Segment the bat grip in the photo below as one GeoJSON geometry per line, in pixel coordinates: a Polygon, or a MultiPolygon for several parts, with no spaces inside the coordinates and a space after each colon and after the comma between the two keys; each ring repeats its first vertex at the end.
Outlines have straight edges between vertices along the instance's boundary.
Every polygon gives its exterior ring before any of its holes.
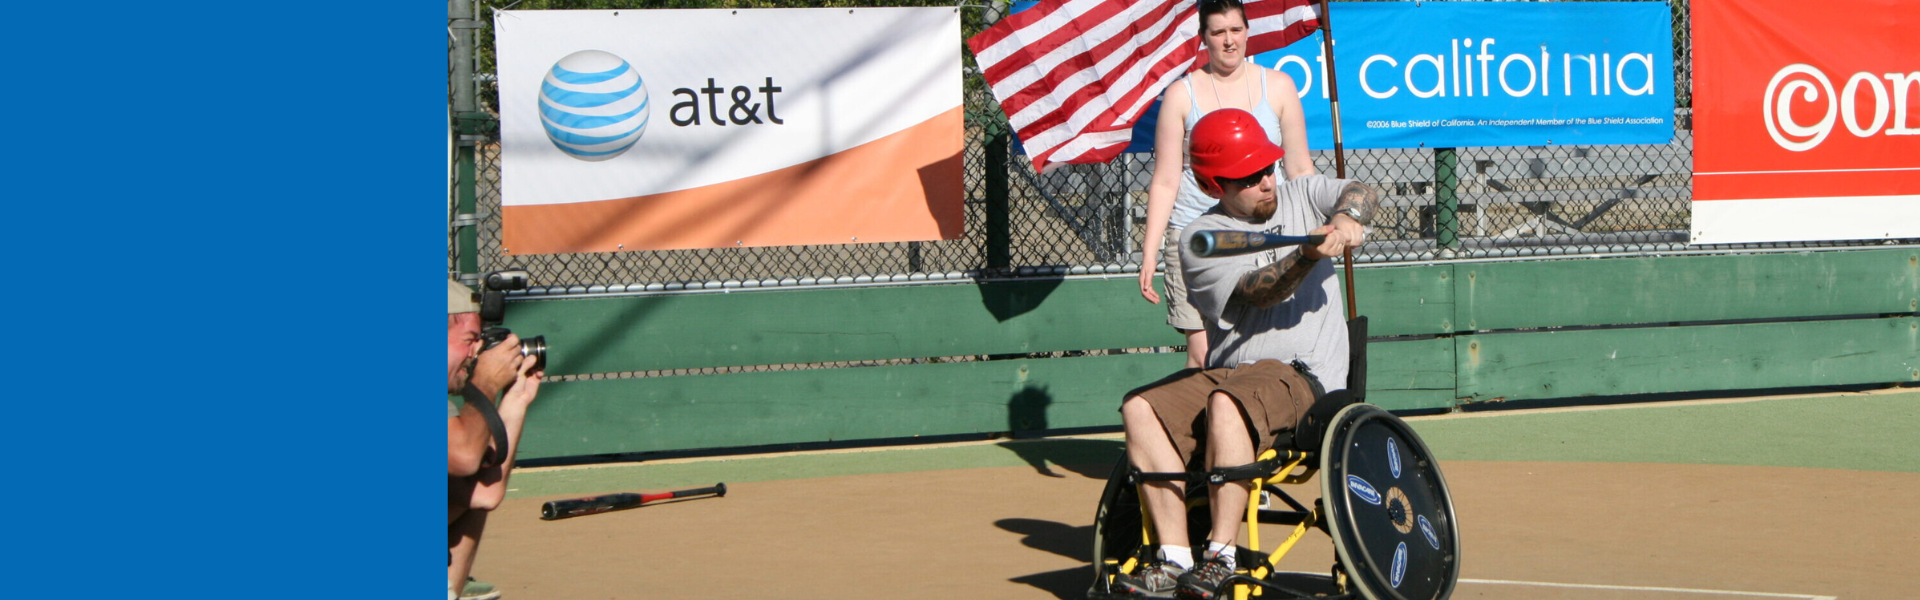
{"type": "Polygon", "coordinates": [[[719,483],[714,486],[653,494],[643,496],[643,501],[648,502],[659,500],[682,498],[712,494],[723,497],[727,491],[724,483],[719,483]]]}
{"type": "Polygon", "coordinates": [[[724,497],[726,493],[726,484],[722,483],[718,483],[710,487],[676,491],[671,493],[670,497],[675,498],[679,498],[699,495],[714,494],[718,496],[724,497]]]}

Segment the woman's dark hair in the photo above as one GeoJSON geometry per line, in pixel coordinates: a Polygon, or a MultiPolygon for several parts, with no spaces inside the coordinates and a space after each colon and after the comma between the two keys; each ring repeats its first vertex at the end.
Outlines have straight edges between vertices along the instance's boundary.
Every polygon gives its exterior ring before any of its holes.
{"type": "Polygon", "coordinates": [[[1198,18],[1201,37],[1206,36],[1206,24],[1208,17],[1217,14],[1222,14],[1230,10],[1238,12],[1242,17],[1243,25],[1247,24],[1246,14],[1242,2],[1238,0],[1199,0],[1199,13],[1198,18]]]}

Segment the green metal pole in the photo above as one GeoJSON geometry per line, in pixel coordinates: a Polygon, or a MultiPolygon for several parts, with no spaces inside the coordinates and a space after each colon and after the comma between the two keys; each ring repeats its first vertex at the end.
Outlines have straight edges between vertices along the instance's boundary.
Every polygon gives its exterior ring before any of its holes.
{"type": "MultiPolygon", "coordinates": [[[[987,139],[984,151],[986,253],[987,271],[1003,271],[1011,267],[1011,252],[1009,182],[1010,125],[1004,120],[1002,110],[996,103],[975,114],[985,126],[987,139]]],[[[1011,0],[995,0],[989,3],[984,13],[985,25],[990,26],[1011,12],[1011,0]]]]}
{"type": "Polygon", "coordinates": [[[985,149],[986,219],[987,267],[991,270],[1004,270],[1011,266],[1010,246],[1011,246],[1009,196],[1009,135],[1004,131],[997,131],[989,137],[985,149]]]}
{"type": "Polygon", "coordinates": [[[486,118],[485,114],[463,113],[457,116],[461,138],[456,148],[456,216],[458,257],[457,268],[463,279],[470,275],[477,276],[479,269],[478,250],[477,188],[475,147],[471,137],[476,137],[481,130],[482,119],[486,118]]]}
{"type": "Polygon", "coordinates": [[[1434,150],[1436,171],[1435,183],[1436,189],[1435,228],[1438,249],[1445,253],[1449,253],[1458,249],[1460,245],[1458,237],[1459,228],[1457,187],[1459,182],[1458,171],[1458,161],[1455,148],[1439,148],[1434,150]]]}
{"type": "Polygon", "coordinates": [[[459,135],[456,152],[456,207],[452,226],[456,228],[456,270],[470,285],[477,282],[478,265],[477,188],[474,145],[487,115],[479,112],[473,74],[474,58],[473,49],[474,29],[478,24],[474,17],[472,0],[448,0],[449,26],[453,36],[453,44],[449,52],[451,101],[459,135]]]}

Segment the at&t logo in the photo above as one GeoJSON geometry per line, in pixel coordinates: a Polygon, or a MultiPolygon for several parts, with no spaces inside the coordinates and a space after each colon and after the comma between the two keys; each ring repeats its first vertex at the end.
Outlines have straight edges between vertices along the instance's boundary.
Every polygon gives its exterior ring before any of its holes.
{"type": "Polygon", "coordinates": [[[631,148],[644,133],[650,116],[648,96],[643,80],[624,59],[604,51],[584,50],[563,57],[553,65],[541,84],[538,105],[542,125],[549,139],[559,150],[577,159],[596,162],[611,159],[631,148]]]}
{"type": "Polygon", "coordinates": [[[1769,136],[1785,150],[1800,152],[1814,148],[1827,138],[1838,120],[1853,136],[1865,138],[1875,135],[1920,135],[1920,128],[1908,127],[1909,92],[1920,93],[1920,72],[1875,74],[1864,72],[1853,73],[1838,94],[1828,77],[1817,68],[1804,64],[1792,64],[1776,72],[1768,84],[1763,102],[1763,118],[1769,136]],[[1871,92],[1871,120],[1862,124],[1860,112],[1863,90],[1871,92]],[[1806,120],[1816,114],[1819,118],[1808,124],[1806,120]],[[1796,111],[1795,98],[1803,104],[1796,111]]]}

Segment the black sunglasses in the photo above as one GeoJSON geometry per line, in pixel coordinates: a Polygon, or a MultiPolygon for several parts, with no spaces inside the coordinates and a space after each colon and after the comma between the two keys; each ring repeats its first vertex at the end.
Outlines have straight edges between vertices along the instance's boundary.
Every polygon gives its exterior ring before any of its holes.
{"type": "Polygon", "coordinates": [[[1242,188],[1251,188],[1259,185],[1264,178],[1273,174],[1275,170],[1274,165],[1269,164],[1262,169],[1244,177],[1234,178],[1219,176],[1215,178],[1224,188],[1229,185],[1236,185],[1242,188]]]}

